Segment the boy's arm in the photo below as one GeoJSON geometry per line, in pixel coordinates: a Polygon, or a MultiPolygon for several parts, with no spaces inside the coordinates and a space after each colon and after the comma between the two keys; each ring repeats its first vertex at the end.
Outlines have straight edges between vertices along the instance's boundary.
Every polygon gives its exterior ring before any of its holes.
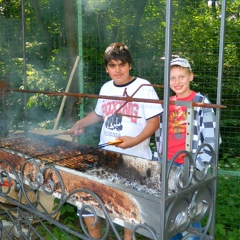
{"type": "Polygon", "coordinates": [[[146,139],[152,136],[158,128],[159,126],[159,116],[155,116],[154,118],[148,119],[145,127],[141,133],[135,137],[123,136],[119,138],[123,140],[123,143],[116,145],[124,149],[132,147],[140,143],[146,139]]]}
{"type": "Polygon", "coordinates": [[[148,138],[152,136],[159,127],[159,124],[160,120],[159,116],[156,116],[152,118],[147,120],[147,123],[145,127],[141,133],[137,136],[136,135],[137,144],[138,144],[148,138]]]}
{"type": "Polygon", "coordinates": [[[84,128],[90,125],[97,123],[102,120],[102,117],[96,114],[95,111],[93,111],[88,114],[88,115],[83,118],[79,120],[72,126],[71,130],[74,130],[74,136],[76,136],[80,135],[83,131],[84,128]]]}
{"type": "MultiPolygon", "coordinates": [[[[203,120],[201,134],[202,134],[203,142],[208,144],[215,150],[216,129],[215,127],[216,125],[216,119],[214,111],[212,108],[204,108],[202,109],[203,113],[203,120]]],[[[201,153],[197,156],[197,160],[196,164],[198,169],[201,170],[204,168],[204,162],[209,162],[212,160],[212,156],[211,151],[207,146],[200,150],[201,153]]]]}

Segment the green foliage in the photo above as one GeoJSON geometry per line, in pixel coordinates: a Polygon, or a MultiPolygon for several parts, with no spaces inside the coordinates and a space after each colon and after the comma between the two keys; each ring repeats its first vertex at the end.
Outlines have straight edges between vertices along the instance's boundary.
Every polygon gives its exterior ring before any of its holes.
{"type": "Polygon", "coordinates": [[[240,223],[239,219],[240,213],[240,193],[239,188],[240,180],[240,176],[234,176],[232,173],[234,172],[227,172],[223,174],[225,175],[220,175],[218,178],[217,202],[216,211],[216,220],[215,235],[215,239],[222,240],[229,239],[239,239],[240,227],[240,223]]]}
{"type": "MultiPolygon", "coordinates": [[[[75,226],[78,226],[78,217],[76,211],[76,207],[68,203],[62,205],[59,212],[60,212],[60,218],[59,220],[60,222],[68,227],[73,230],[78,230],[80,229],[75,226]]],[[[37,229],[39,234],[45,239],[47,240],[51,240],[52,238],[52,234],[54,235],[56,239],[63,240],[67,240],[70,238],[64,234],[58,227],[49,223],[45,223],[51,231],[51,234],[47,232],[46,232],[45,228],[41,226],[37,229]]],[[[60,201],[59,199],[55,198],[54,200],[55,206],[54,208],[55,210],[60,201]]],[[[78,238],[74,236],[71,236],[71,239],[75,239],[77,240],[78,238]]]]}
{"type": "MultiPolygon", "coordinates": [[[[27,89],[40,91],[47,92],[51,91],[62,92],[64,91],[64,87],[67,83],[66,78],[66,70],[59,65],[59,61],[60,63],[66,62],[61,53],[59,54],[56,53],[54,58],[50,62],[50,69],[43,69],[33,65],[27,63],[26,70],[27,77],[26,82],[27,89]]],[[[27,94],[27,99],[28,119],[29,123],[32,128],[37,128],[41,127],[48,128],[53,127],[56,116],[61,103],[62,97],[55,97],[49,96],[42,94],[27,94]]],[[[11,92],[8,98],[8,115],[11,116],[10,121],[10,128],[21,128],[23,124],[25,118],[24,111],[21,110],[24,108],[24,95],[20,93],[11,92]]],[[[22,76],[21,70],[22,66],[22,61],[19,59],[14,59],[8,64],[14,65],[14,71],[11,71],[15,79],[18,75],[19,80],[22,76]]],[[[13,81],[10,88],[18,88],[23,89],[23,85],[18,81],[13,81]]],[[[5,68],[7,73],[11,69],[5,68]]]]}
{"type": "Polygon", "coordinates": [[[232,156],[232,154],[230,153],[227,153],[223,154],[223,155],[221,159],[219,159],[219,165],[218,163],[219,169],[226,170],[236,171],[240,171],[240,156],[232,156]]]}

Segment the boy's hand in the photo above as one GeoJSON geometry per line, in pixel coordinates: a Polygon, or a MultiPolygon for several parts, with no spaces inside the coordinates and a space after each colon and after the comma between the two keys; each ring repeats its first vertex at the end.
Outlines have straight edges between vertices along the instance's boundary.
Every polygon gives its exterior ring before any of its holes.
{"type": "Polygon", "coordinates": [[[75,137],[80,135],[85,132],[84,131],[84,130],[78,122],[77,122],[72,126],[73,127],[69,130],[73,132],[71,135],[71,137],[75,137]]]}
{"type": "Polygon", "coordinates": [[[132,147],[138,144],[136,137],[124,136],[122,136],[119,138],[116,139],[121,139],[122,141],[122,143],[120,143],[114,146],[124,149],[132,147]]]}

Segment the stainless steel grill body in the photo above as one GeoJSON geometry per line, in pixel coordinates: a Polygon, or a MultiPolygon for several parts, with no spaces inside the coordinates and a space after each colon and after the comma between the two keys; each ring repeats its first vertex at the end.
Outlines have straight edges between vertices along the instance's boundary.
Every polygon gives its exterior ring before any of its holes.
{"type": "MultiPolygon", "coordinates": [[[[7,176],[6,171],[16,182],[20,181],[25,183],[34,191],[39,190],[63,200],[67,196],[67,201],[80,209],[87,204],[92,206],[98,215],[106,218],[106,214],[117,224],[131,228],[134,226],[145,226],[153,230],[158,238],[160,233],[158,227],[162,223],[161,212],[163,201],[167,202],[167,210],[166,214],[167,222],[166,228],[167,236],[171,236],[177,232],[182,232],[188,229],[192,222],[200,221],[204,218],[208,219],[206,226],[207,230],[212,213],[213,193],[214,187],[212,183],[214,176],[210,173],[201,173],[191,168],[185,169],[188,181],[184,183],[183,175],[186,174],[180,167],[172,166],[168,176],[168,199],[163,199],[161,193],[161,171],[162,163],[155,161],[151,161],[135,157],[102,150],[96,150],[89,147],[49,137],[44,137],[29,133],[2,139],[0,153],[2,161],[1,166],[2,176],[7,176]],[[80,168],[79,165],[80,160],[82,164],[80,168]],[[106,174],[108,177],[101,176],[106,174]],[[51,152],[52,148],[56,150],[51,152]],[[45,159],[49,161],[41,160],[45,159]]],[[[138,227],[137,231],[151,238],[151,234],[142,227],[138,227]]]]}

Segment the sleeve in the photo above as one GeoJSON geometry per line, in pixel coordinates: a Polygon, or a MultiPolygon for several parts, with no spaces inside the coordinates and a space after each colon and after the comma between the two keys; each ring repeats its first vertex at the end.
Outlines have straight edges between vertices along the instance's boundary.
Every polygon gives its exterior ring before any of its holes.
{"type": "MultiPolygon", "coordinates": [[[[143,103],[144,108],[144,112],[146,120],[151,119],[151,118],[161,114],[163,111],[162,105],[158,103],[143,103]]],[[[157,100],[159,100],[158,96],[154,88],[152,87],[147,86],[142,89],[142,93],[141,94],[142,98],[157,100]]]]}
{"type": "Polygon", "coordinates": [[[98,99],[97,102],[97,103],[95,107],[95,113],[100,116],[103,116],[102,109],[102,107],[101,107],[103,103],[102,104],[102,99],[98,99]]]}
{"type": "MultiPolygon", "coordinates": [[[[215,141],[217,133],[216,132],[216,117],[213,108],[201,108],[202,116],[202,120],[200,124],[200,129],[201,129],[200,133],[201,143],[205,143],[209,144],[215,151],[215,141]]],[[[212,160],[212,156],[210,148],[206,146],[202,148],[203,152],[204,153],[200,153],[197,157],[197,160],[196,164],[198,169],[200,170],[204,169],[204,162],[209,162],[212,160]]],[[[208,99],[205,97],[203,102],[206,103],[210,103],[208,99]]]]}
{"type": "Polygon", "coordinates": [[[163,142],[162,137],[162,131],[163,127],[162,122],[162,114],[160,114],[160,122],[159,127],[156,131],[155,134],[156,150],[157,153],[160,154],[162,153],[162,146],[163,142]]]}
{"type": "MultiPolygon", "coordinates": [[[[98,98],[95,108],[95,113],[100,116],[103,116],[103,113],[102,108],[104,99],[100,98],[98,98]]],[[[99,95],[105,95],[104,85],[103,85],[100,90],[99,95]]]]}

